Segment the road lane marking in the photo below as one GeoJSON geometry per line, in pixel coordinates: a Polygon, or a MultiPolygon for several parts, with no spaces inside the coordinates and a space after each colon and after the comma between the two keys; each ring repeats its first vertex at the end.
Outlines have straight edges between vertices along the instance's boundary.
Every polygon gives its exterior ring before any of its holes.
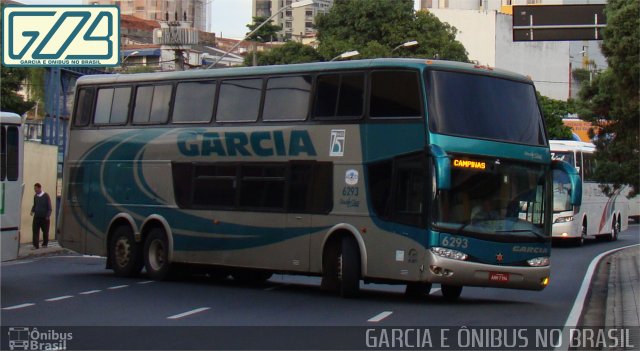
{"type": "Polygon", "coordinates": [[[2,310],[12,310],[24,308],[28,307],[33,306],[36,304],[34,303],[24,303],[26,304],[22,304],[8,307],[2,308],[2,310]]]}
{"type": "Polygon", "coordinates": [[[129,287],[129,285],[118,285],[120,286],[115,286],[109,287],[106,289],[113,290],[129,287]]]}
{"type": "Polygon", "coordinates": [[[102,291],[103,290],[92,290],[88,291],[78,293],[80,294],[83,295],[88,295],[98,293],[102,291]]]}
{"type": "Polygon", "coordinates": [[[64,295],[66,296],[62,296],[48,299],[44,300],[48,302],[53,302],[67,299],[72,298],[74,297],[71,295],[64,295]]]}
{"type": "Polygon", "coordinates": [[[167,318],[167,319],[171,319],[173,320],[182,318],[198,313],[205,311],[210,309],[210,307],[202,307],[193,310],[178,314],[168,317],[167,318]]]}
{"type": "Polygon", "coordinates": [[[136,284],[142,285],[156,282],[154,281],[150,281],[152,280],[148,281],[139,282],[136,284]]]}
{"type": "Polygon", "coordinates": [[[394,313],[390,311],[385,311],[369,319],[368,322],[376,323],[381,321],[394,313]]]}
{"type": "MultiPolygon", "coordinates": [[[[568,336],[570,332],[570,328],[575,328],[578,324],[579,320],[585,306],[587,295],[590,288],[591,282],[596,269],[600,261],[605,257],[616,252],[629,248],[640,246],[640,244],[634,244],[632,245],[624,246],[604,252],[595,257],[591,262],[586,273],[581,286],[570,313],[564,325],[564,329],[561,335],[565,338],[560,347],[555,348],[555,350],[568,350],[568,336]]],[[[559,340],[556,344],[560,344],[559,340]]]]}

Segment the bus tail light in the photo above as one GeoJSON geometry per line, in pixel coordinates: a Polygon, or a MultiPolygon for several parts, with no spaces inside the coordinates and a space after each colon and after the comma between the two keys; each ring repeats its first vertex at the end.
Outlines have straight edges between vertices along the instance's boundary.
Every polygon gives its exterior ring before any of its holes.
{"type": "Polygon", "coordinates": [[[527,263],[530,265],[528,266],[537,267],[541,267],[548,266],[550,265],[550,261],[549,257],[539,257],[535,258],[527,260],[527,263]]]}

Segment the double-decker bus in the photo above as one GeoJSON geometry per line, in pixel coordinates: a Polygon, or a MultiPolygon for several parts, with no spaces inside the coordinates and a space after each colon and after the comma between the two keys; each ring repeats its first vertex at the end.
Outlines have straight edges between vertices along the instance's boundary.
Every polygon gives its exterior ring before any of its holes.
{"type": "Polygon", "coordinates": [[[593,176],[596,165],[593,155],[595,151],[595,145],[585,142],[561,140],[550,140],[550,147],[553,159],[561,160],[570,164],[578,170],[582,180],[582,202],[580,206],[572,205],[570,200],[571,186],[565,175],[559,172],[554,173],[553,204],[554,213],[552,235],[554,239],[571,241],[578,246],[583,245],[586,237],[601,237],[612,241],[617,240],[621,230],[626,230],[628,226],[629,201],[626,197],[629,189],[624,187],[607,196],[602,190],[600,184],[594,180],[593,176]]]}
{"type": "Polygon", "coordinates": [[[1,261],[12,260],[18,258],[18,253],[20,241],[21,203],[24,188],[22,171],[23,161],[23,148],[22,121],[20,116],[14,113],[6,112],[0,112],[0,213],[1,261]]]}
{"type": "MultiPolygon", "coordinates": [[[[427,295],[433,283],[439,283],[446,299],[457,299],[465,285],[540,290],[548,284],[551,234],[552,168],[565,172],[576,188],[581,180],[567,163],[552,162],[543,121],[531,79],[503,71],[461,63],[413,59],[379,59],[371,60],[145,74],[83,77],[77,81],[75,110],[70,129],[64,172],[64,189],[59,237],[63,246],[82,253],[107,256],[107,265],[120,275],[136,276],[144,266],[148,277],[161,280],[183,264],[197,264],[239,280],[262,281],[275,272],[322,276],[321,286],[351,297],[358,293],[361,281],[406,284],[408,295],[427,295]]],[[[571,202],[580,204],[578,195],[571,202]]]]}

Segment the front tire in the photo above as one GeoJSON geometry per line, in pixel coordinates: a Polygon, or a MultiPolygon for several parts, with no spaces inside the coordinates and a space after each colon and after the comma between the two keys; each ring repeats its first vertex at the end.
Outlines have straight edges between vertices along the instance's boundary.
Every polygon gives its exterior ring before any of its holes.
{"type": "Polygon", "coordinates": [[[460,296],[463,288],[462,286],[442,285],[441,287],[441,291],[444,299],[451,302],[457,300],[460,296]]]}
{"type": "Polygon", "coordinates": [[[160,228],[153,228],[150,232],[145,241],[144,250],[144,260],[145,268],[150,279],[157,280],[164,280],[168,278],[170,273],[171,265],[168,259],[169,250],[167,237],[165,231],[160,228]]]}
{"type": "Polygon", "coordinates": [[[620,230],[620,221],[614,217],[612,225],[612,231],[610,235],[606,238],[610,241],[616,241],[618,238],[620,230]]]}
{"type": "Polygon", "coordinates": [[[122,225],[115,228],[109,244],[109,259],[115,274],[122,277],[134,277],[138,276],[143,266],[142,256],[139,243],[136,243],[132,229],[126,225],[122,225]]]}
{"type": "Polygon", "coordinates": [[[432,283],[418,282],[414,282],[406,284],[405,294],[408,298],[415,299],[421,299],[429,296],[430,291],[432,287],[432,283]]]}
{"type": "Polygon", "coordinates": [[[584,245],[587,234],[587,227],[586,223],[583,223],[581,227],[581,231],[580,236],[579,238],[575,239],[575,246],[577,246],[579,247],[584,245]]]}

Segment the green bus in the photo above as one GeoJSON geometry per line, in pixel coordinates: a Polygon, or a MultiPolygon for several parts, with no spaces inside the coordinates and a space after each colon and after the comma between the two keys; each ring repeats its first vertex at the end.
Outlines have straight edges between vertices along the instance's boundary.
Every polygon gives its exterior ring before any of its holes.
{"type": "MultiPolygon", "coordinates": [[[[186,265],[204,267],[212,274],[253,282],[266,281],[274,272],[322,276],[322,287],[338,291],[345,297],[357,295],[361,283],[406,284],[407,295],[428,295],[432,283],[439,283],[445,299],[458,299],[464,285],[539,290],[549,283],[553,170],[566,172],[576,190],[581,180],[568,164],[551,160],[548,138],[531,79],[500,70],[463,63],[414,59],[378,59],[370,60],[127,75],[85,76],[78,80],[64,168],[64,191],[59,229],[60,244],[79,253],[107,256],[107,266],[120,276],[136,276],[145,268],[148,278],[163,279],[186,265]]],[[[575,192],[570,201],[578,206],[581,192],[575,192]]]]}

